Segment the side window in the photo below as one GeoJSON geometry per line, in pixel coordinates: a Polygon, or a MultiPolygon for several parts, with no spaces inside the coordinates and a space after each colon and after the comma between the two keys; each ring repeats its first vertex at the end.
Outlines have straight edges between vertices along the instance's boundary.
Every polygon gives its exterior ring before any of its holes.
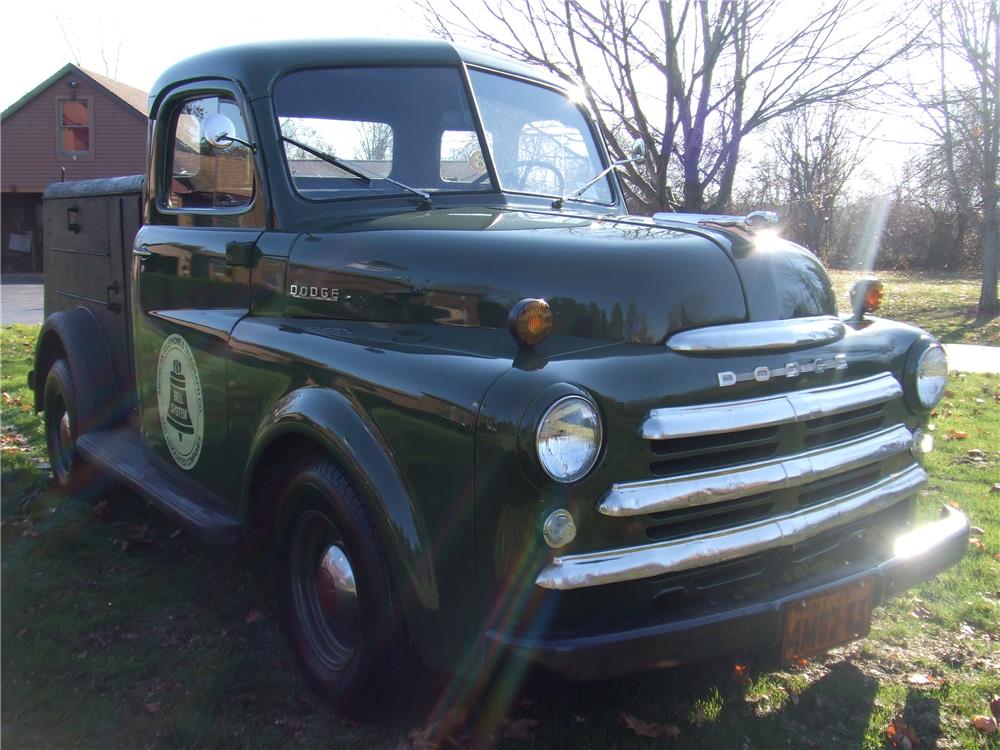
{"type": "Polygon", "coordinates": [[[226,115],[234,124],[237,138],[248,140],[245,122],[235,100],[214,96],[187,100],[177,109],[173,125],[167,168],[166,206],[175,209],[208,209],[235,208],[250,205],[254,192],[253,162],[248,148],[235,142],[223,149],[214,148],[205,140],[201,125],[206,118],[216,113],[226,115]]]}
{"type": "MultiPolygon", "coordinates": [[[[447,130],[442,133],[440,156],[440,178],[445,182],[480,184],[488,179],[485,161],[476,131],[467,130],[447,130]]],[[[493,142],[491,134],[487,133],[487,142],[491,147],[493,142]]]]}

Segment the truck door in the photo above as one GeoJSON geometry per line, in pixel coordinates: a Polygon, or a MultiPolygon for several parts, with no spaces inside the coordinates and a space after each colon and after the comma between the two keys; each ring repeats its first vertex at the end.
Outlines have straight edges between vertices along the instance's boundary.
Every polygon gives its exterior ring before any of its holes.
{"type": "Polygon", "coordinates": [[[256,241],[264,227],[265,208],[251,141],[249,124],[237,90],[220,82],[217,89],[205,84],[176,90],[159,109],[152,134],[151,167],[147,181],[147,222],[135,239],[133,270],[136,282],[133,306],[135,360],[143,437],[151,450],[217,494],[230,497],[230,459],[228,448],[227,379],[230,333],[250,307],[250,269],[256,241]],[[202,129],[207,117],[223,114],[233,123],[235,140],[223,148],[209,144],[202,129]]]}

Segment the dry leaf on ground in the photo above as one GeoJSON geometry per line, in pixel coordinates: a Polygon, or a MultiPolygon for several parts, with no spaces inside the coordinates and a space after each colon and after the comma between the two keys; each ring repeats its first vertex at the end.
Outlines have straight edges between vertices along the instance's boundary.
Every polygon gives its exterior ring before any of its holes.
{"type": "Polygon", "coordinates": [[[628,713],[622,713],[621,718],[627,728],[640,736],[655,738],[660,738],[675,739],[680,736],[680,731],[677,726],[670,724],[661,724],[653,722],[646,722],[628,713]]]}
{"type": "Polygon", "coordinates": [[[247,624],[252,624],[260,622],[264,620],[263,614],[257,610],[251,608],[246,615],[245,620],[247,624]]]}
{"type": "Polygon", "coordinates": [[[977,716],[973,718],[973,726],[980,732],[987,734],[993,734],[997,732],[997,720],[991,716],[977,716]]]}
{"type": "Polygon", "coordinates": [[[919,747],[921,742],[915,731],[903,722],[902,717],[897,715],[886,727],[886,738],[892,748],[903,748],[910,749],[919,747]]]}

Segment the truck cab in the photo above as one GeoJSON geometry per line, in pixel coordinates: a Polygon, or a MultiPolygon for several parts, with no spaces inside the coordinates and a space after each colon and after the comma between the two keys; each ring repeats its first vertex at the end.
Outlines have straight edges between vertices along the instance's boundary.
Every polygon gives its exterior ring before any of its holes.
{"type": "Polygon", "coordinates": [[[873,607],[961,558],[969,523],[956,509],[919,528],[911,523],[916,496],[925,483],[926,419],[946,387],[947,367],[941,345],[920,329],[874,317],[878,286],[861,287],[855,311],[839,315],[828,276],[816,257],[750,217],[629,216],[616,172],[594,122],[561,83],[518,63],[436,42],[355,41],[247,45],[198,55],[165,71],[149,95],[149,169],[135,178],[54,185],[46,193],[46,312],[31,382],[44,417],[55,482],[70,490],[87,487],[96,469],[152,502],[188,532],[214,543],[274,543],[282,614],[304,677],[345,715],[364,716],[383,705],[409,650],[434,667],[475,674],[512,655],[582,680],[754,649],[772,649],[793,660],[867,633],[873,607]]]}

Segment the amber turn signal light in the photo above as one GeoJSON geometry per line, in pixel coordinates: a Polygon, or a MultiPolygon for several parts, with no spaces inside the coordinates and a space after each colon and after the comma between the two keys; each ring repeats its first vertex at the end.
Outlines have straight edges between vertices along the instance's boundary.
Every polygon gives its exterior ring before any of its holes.
{"type": "Polygon", "coordinates": [[[858,280],[851,289],[851,304],[855,317],[859,318],[865,313],[875,312],[880,308],[883,296],[883,282],[875,277],[869,277],[858,280]]]}
{"type": "Polygon", "coordinates": [[[551,310],[548,304],[544,299],[521,299],[514,305],[509,315],[509,326],[511,333],[519,345],[527,347],[534,346],[541,343],[548,338],[551,333],[553,320],[551,310]]]}

